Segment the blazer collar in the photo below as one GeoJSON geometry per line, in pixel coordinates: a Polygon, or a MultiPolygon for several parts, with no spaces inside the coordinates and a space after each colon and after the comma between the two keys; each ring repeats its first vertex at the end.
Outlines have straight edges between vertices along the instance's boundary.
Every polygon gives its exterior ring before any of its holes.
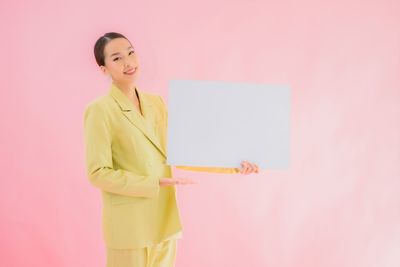
{"type": "Polygon", "coordinates": [[[155,134],[152,125],[148,125],[152,122],[154,113],[152,104],[148,98],[145,92],[144,92],[136,86],[136,89],[138,93],[143,116],[141,114],[125,94],[113,83],[112,83],[109,90],[109,95],[111,95],[117,103],[121,110],[124,116],[148,138],[151,143],[166,157],[166,153],[165,151],[159,142],[159,140],[155,134]]]}

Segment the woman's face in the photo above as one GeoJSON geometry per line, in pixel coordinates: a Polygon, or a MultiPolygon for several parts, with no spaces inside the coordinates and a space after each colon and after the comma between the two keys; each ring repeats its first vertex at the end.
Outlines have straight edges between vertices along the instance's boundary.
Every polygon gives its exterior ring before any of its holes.
{"type": "Polygon", "coordinates": [[[134,81],[138,75],[139,63],[135,52],[129,41],[124,38],[115,38],[108,42],[105,46],[104,50],[105,62],[105,66],[100,66],[103,72],[104,73],[111,76],[114,81],[121,83],[128,83],[134,81]]]}

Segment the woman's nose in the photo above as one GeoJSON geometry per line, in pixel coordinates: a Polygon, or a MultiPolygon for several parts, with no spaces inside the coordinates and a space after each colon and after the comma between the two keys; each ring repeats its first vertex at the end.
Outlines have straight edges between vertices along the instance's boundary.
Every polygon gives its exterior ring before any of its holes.
{"type": "Polygon", "coordinates": [[[135,65],[133,61],[128,59],[125,59],[124,63],[125,67],[131,67],[135,65]]]}

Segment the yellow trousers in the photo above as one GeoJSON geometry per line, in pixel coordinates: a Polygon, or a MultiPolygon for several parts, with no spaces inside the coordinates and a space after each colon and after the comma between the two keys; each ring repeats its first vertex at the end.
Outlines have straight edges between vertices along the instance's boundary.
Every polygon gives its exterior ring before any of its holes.
{"type": "Polygon", "coordinates": [[[137,249],[118,249],[106,248],[107,254],[107,261],[106,267],[174,267],[176,258],[177,239],[170,239],[160,243],[156,245],[137,249]]]}

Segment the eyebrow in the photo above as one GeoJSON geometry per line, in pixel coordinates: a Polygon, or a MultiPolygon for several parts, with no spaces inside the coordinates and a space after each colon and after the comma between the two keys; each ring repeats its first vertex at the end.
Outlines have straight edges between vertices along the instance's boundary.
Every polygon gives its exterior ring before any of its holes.
{"type": "MultiPolygon", "coordinates": [[[[115,53],[111,54],[110,57],[121,54],[118,52],[115,53]]],[[[129,50],[130,48],[134,49],[132,48],[134,47],[130,46],[126,49],[129,50]]]]}

